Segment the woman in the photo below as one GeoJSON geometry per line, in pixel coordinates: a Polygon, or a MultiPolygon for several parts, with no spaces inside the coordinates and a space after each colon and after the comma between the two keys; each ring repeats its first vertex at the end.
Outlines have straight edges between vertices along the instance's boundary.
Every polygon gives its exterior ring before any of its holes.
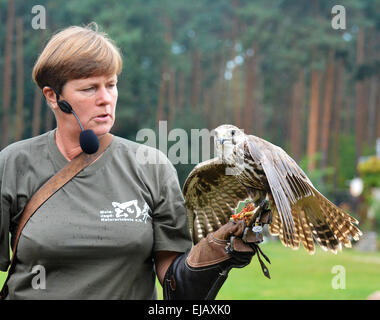
{"type": "MultiPolygon", "coordinates": [[[[166,282],[165,298],[213,298],[221,284],[209,294],[221,269],[213,266],[208,273],[196,272],[186,262],[191,244],[183,200],[175,169],[161,152],[154,150],[159,164],[142,164],[136,156],[137,148],[153,149],[115,136],[112,143],[96,161],[82,171],[48,200],[30,219],[23,230],[18,244],[17,261],[14,271],[9,279],[7,299],[155,299],[155,275],[162,284],[166,282]],[[201,290],[180,289],[181,283],[189,287],[194,286],[194,273],[199,281],[199,273],[210,279],[215,275],[211,283],[200,283],[201,290]]],[[[70,27],[54,35],[38,58],[33,71],[33,79],[42,90],[48,104],[56,116],[57,128],[40,136],[10,145],[0,153],[0,270],[7,271],[9,264],[9,233],[14,234],[21,214],[27,202],[40,186],[70,161],[82,153],[79,138],[81,131],[78,120],[85,130],[92,130],[99,139],[110,131],[115,121],[115,112],[118,94],[117,78],[122,68],[122,60],[118,49],[105,34],[98,32],[96,24],[94,30],[90,27],[70,27]],[[58,102],[64,100],[70,104],[78,119],[61,109],[58,102]]],[[[220,261],[224,261],[223,270],[237,263],[232,256],[224,252],[220,261]]],[[[226,239],[237,231],[237,225],[228,225],[228,232],[222,231],[220,237],[226,239]]],[[[190,253],[197,253],[196,262],[205,250],[199,246],[190,253]]],[[[246,258],[239,266],[247,264],[251,257],[243,254],[246,258]]]]}

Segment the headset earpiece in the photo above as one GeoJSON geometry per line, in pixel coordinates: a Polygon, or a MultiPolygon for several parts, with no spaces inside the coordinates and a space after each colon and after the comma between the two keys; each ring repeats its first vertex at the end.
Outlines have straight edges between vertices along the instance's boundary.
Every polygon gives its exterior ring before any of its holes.
{"type": "Polygon", "coordinates": [[[57,91],[54,88],[50,87],[49,88],[53,90],[56,95],[56,97],[57,103],[60,109],[65,113],[72,113],[73,110],[71,106],[67,101],[63,100],[59,100],[59,95],[57,91]]]}
{"type": "Polygon", "coordinates": [[[65,100],[59,101],[58,99],[57,103],[59,107],[63,112],[68,113],[72,113],[72,108],[70,104],[66,101],[65,100]]]}

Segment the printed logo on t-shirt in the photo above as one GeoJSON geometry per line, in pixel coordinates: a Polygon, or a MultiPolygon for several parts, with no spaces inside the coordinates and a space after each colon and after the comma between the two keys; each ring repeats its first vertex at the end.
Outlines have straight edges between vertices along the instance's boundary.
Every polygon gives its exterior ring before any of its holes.
{"type": "Polygon", "coordinates": [[[100,210],[100,217],[101,221],[105,222],[114,221],[121,221],[143,223],[147,223],[148,218],[151,218],[149,214],[150,209],[147,203],[145,201],[142,210],[138,205],[138,200],[132,200],[122,203],[116,202],[112,202],[112,206],[114,207],[114,210],[100,210]]]}

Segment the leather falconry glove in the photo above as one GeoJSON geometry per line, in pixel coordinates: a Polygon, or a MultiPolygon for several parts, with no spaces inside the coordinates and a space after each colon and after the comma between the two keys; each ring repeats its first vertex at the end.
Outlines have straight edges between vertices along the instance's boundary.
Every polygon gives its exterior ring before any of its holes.
{"type": "MultiPolygon", "coordinates": [[[[257,244],[263,241],[261,233],[253,232],[251,226],[247,226],[243,219],[239,221],[230,221],[214,232],[209,234],[193,247],[190,251],[178,256],[172,263],[168,269],[165,276],[163,288],[165,300],[174,300],[197,299],[213,300],[225,281],[231,268],[242,268],[249,264],[253,256],[257,251],[259,260],[262,266],[265,275],[269,277],[267,269],[259,257],[259,252],[269,261],[261,251],[257,244]]],[[[259,219],[265,223],[269,223],[270,210],[265,214],[261,214],[259,219]]]]}

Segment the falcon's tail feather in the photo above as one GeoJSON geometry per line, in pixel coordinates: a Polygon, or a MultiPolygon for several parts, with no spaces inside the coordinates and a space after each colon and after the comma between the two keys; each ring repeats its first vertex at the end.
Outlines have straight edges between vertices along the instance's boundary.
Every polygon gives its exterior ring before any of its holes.
{"type": "Polygon", "coordinates": [[[313,198],[314,206],[311,206],[308,202],[303,206],[303,210],[308,218],[308,222],[314,239],[320,246],[324,251],[330,250],[336,254],[337,250],[341,250],[341,246],[336,236],[332,230],[332,226],[327,223],[327,219],[323,215],[322,210],[319,209],[319,204],[317,199],[313,198]]]}
{"type": "Polygon", "coordinates": [[[301,203],[297,204],[300,208],[300,214],[303,225],[307,224],[310,228],[314,239],[321,247],[325,251],[329,250],[336,254],[336,253],[342,249],[342,244],[347,247],[351,247],[351,237],[355,240],[359,240],[359,236],[363,233],[352,223],[357,223],[358,221],[336,206],[321,194],[317,190],[314,195],[316,196],[304,198],[301,203]]]}
{"type": "Polygon", "coordinates": [[[304,212],[297,209],[293,209],[293,218],[296,232],[292,237],[289,235],[283,226],[279,216],[276,209],[272,210],[272,215],[273,219],[271,224],[269,226],[269,233],[273,236],[279,236],[280,240],[284,246],[292,248],[294,250],[298,250],[301,242],[307,251],[311,254],[315,252],[312,232],[309,225],[307,217],[304,212]]]}
{"type": "Polygon", "coordinates": [[[300,210],[298,216],[296,216],[296,219],[298,219],[298,231],[303,245],[309,254],[313,254],[315,253],[315,249],[314,245],[312,232],[311,230],[309,221],[307,216],[303,210],[300,210]]]}
{"type": "Polygon", "coordinates": [[[354,240],[358,241],[362,233],[354,224],[358,224],[359,222],[341,209],[333,204],[326,198],[323,195],[319,194],[316,196],[318,196],[321,208],[325,215],[327,219],[331,224],[333,228],[334,232],[337,236],[339,241],[343,243],[347,247],[351,247],[350,235],[354,240]]]}
{"type": "Polygon", "coordinates": [[[303,239],[300,239],[300,232],[298,232],[299,224],[298,218],[294,220],[295,229],[298,231],[293,234],[289,234],[285,229],[283,225],[280,217],[276,207],[274,203],[273,197],[269,194],[268,194],[271,205],[270,205],[272,213],[272,222],[268,225],[268,230],[271,236],[279,236],[281,241],[284,246],[289,247],[295,250],[299,249],[300,242],[303,239]]]}
{"type": "Polygon", "coordinates": [[[272,215],[272,222],[269,224],[268,229],[270,235],[275,236],[279,236],[280,231],[282,228],[280,219],[276,209],[272,207],[271,209],[272,215]]]}
{"type": "MultiPolygon", "coordinates": [[[[295,232],[294,241],[291,247],[294,250],[298,250],[302,241],[300,238],[300,234],[299,232],[295,232]]],[[[300,226],[300,223],[299,219],[294,219],[295,230],[299,230],[300,226]]],[[[295,213],[293,213],[294,207],[292,210],[293,218],[295,215],[295,213]]]]}
{"type": "Polygon", "coordinates": [[[341,222],[340,222],[336,219],[338,218],[331,215],[332,214],[327,214],[325,217],[328,224],[335,227],[334,228],[333,231],[335,235],[342,244],[346,247],[350,248],[352,247],[350,239],[347,239],[344,233],[341,229],[341,222]]]}
{"type": "Polygon", "coordinates": [[[362,233],[353,223],[359,222],[332,203],[317,191],[315,191],[315,195],[304,198],[292,206],[292,214],[296,232],[292,236],[286,231],[276,207],[272,203],[271,207],[273,220],[269,227],[269,233],[274,236],[278,236],[284,245],[293,249],[298,249],[301,242],[308,254],[315,254],[314,240],[325,251],[331,251],[335,254],[342,249],[342,244],[346,247],[351,247],[351,237],[357,241],[362,233]]]}

